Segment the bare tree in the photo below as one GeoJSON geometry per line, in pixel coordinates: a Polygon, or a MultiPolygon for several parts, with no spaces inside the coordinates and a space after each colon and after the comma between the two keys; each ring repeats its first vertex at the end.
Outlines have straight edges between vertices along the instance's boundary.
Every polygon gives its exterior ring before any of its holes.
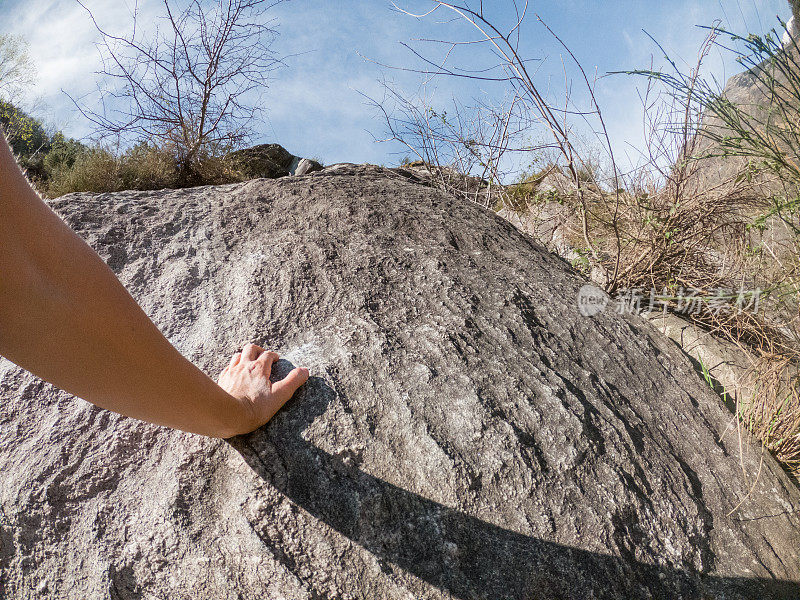
{"type": "Polygon", "coordinates": [[[133,32],[128,36],[113,35],[99,25],[89,9],[84,5],[103,39],[99,45],[103,59],[102,80],[108,87],[102,89],[100,111],[82,107],[73,99],[81,112],[96,125],[98,134],[136,142],[158,143],[174,152],[183,178],[191,180],[198,161],[208,154],[215,154],[243,145],[249,137],[253,122],[261,113],[261,99],[273,70],[282,64],[271,48],[277,34],[273,20],[267,18],[267,11],[285,0],[220,0],[210,9],[200,0],[191,0],[180,4],[173,0],[163,0],[163,13],[158,20],[155,32],[145,35],[138,23],[138,9],[133,10],[133,32]]]}
{"type": "Polygon", "coordinates": [[[36,73],[34,65],[29,55],[26,42],[19,36],[0,34],[0,97],[12,102],[16,101],[16,96],[26,87],[32,83],[36,73]]]}
{"type": "MultiPolygon", "coordinates": [[[[415,14],[392,3],[397,11],[418,19],[430,18],[435,14],[452,16],[442,22],[454,21],[463,23],[475,34],[461,39],[421,39],[415,46],[404,44],[421,62],[421,68],[402,68],[401,70],[422,73],[428,81],[441,76],[469,79],[487,84],[495,83],[504,87],[506,97],[510,99],[505,110],[495,111],[497,116],[473,148],[486,143],[485,150],[500,148],[502,152],[482,152],[486,157],[502,158],[513,152],[525,152],[536,160],[545,152],[557,160],[557,168],[564,171],[573,182],[578,196],[582,222],[582,236],[592,263],[606,272],[609,290],[615,288],[620,265],[618,259],[600,256],[589,234],[589,203],[587,199],[591,186],[612,189],[612,195],[601,194],[603,212],[613,221],[617,221],[620,198],[621,179],[603,116],[594,93],[596,80],[588,75],[569,48],[538,15],[533,15],[548,35],[563,49],[566,61],[570,61],[577,72],[577,78],[586,91],[589,106],[579,107],[574,103],[572,81],[566,81],[563,102],[558,104],[549,100],[536,83],[536,62],[523,56],[520,49],[523,25],[529,13],[529,1],[508,0],[515,18],[504,28],[489,12],[498,5],[466,0],[459,2],[429,0],[429,10],[415,14]],[[579,122],[597,137],[597,146],[602,149],[608,173],[598,171],[596,161],[576,144],[575,128],[579,122]],[[526,130],[530,132],[542,132],[540,144],[516,145],[510,143],[509,135],[518,136],[526,130]],[[471,48],[469,59],[459,66],[454,57],[463,48],[471,48]],[[476,64],[479,48],[492,63],[482,67],[476,64]],[[436,59],[424,44],[438,46],[443,50],[440,58],[436,59]]],[[[403,140],[396,126],[404,123],[396,121],[390,124],[391,138],[403,140]]],[[[429,142],[440,135],[423,123],[429,142]]],[[[619,257],[622,242],[616,234],[614,256],[619,257]]]]}
{"type": "Polygon", "coordinates": [[[437,108],[423,90],[416,96],[410,97],[391,83],[383,81],[384,96],[380,101],[368,97],[371,104],[383,114],[389,139],[400,143],[419,161],[439,186],[458,196],[490,207],[504,196],[504,188],[501,184],[516,168],[512,161],[505,161],[506,155],[527,151],[522,138],[528,133],[525,124],[520,124],[516,108],[517,96],[494,104],[484,101],[466,105],[454,97],[448,108],[437,108]]]}

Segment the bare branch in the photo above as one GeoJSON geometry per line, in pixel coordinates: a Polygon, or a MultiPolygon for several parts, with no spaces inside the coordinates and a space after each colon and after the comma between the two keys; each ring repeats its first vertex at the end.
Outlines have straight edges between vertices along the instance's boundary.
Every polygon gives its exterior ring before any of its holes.
{"type": "Polygon", "coordinates": [[[272,71],[283,63],[270,48],[276,34],[273,22],[265,17],[268,10],[285,0],[222,0],[208,8],[198,0],[192,0],[180,10],[175,9],[173,0],[163,0],[163,15],[147,41],[139,37],[141,29],[137,24],[138,4],[134,9],[131,36],[115,35],[102,28],[86,5],[76,0],[85,9],[103,40],[99,45],[104,65],[98,73],[105,86],[101,91],[101,110],[89,109],[71,98],[84,116],[97,127],[96,133],[101,136],[114,136],[132,142],[144,141],[173,148],[183,171],[190,178],[195,162],[213,150],[242,145],[247,139],[251,123],[261,113],[260,98],[250,95],[266,89],[272,71]]]}

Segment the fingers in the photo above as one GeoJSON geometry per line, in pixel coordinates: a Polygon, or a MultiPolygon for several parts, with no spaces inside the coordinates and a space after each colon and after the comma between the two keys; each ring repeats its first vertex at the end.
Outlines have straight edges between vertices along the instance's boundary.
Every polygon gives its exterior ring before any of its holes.
{"type": "Polygon", "coordinates": [[[309,373],[308,369],[299,367],[294,369],[283,379],[273,384],[272,388],[276,399],[282,404],[289,400],[298,388],[309,379],[309,373]]]}
{"type": "Polygon", "coordinates": [[[265,351],[259,355],[255,362],[256,365],[261,368],[264,375],[268,380],[270,378],[272,366],[279,358],[278,354],[272,351],[265,351]]]}
{"type": "Polygon", "coordinates": [[[242,359],[246,360],[251,361],[255,360],[261,353],[265,351],[264,348],[251,343],[247,343],[243,348],[242,353],[242,359]]]}
{"type": "Polygon", "coordinates": [[[278,360],[280,356],[276,352],[272,351],[264,351],[258,356],[257,362],[262,362],[271,364],[278,360]]]}
{"type": "Polygon", "coordinates": [[[241,353],[235,353],[232,357],[228,366],[228,368],[231,368],[238,364],[241,358],[241,353]]]}

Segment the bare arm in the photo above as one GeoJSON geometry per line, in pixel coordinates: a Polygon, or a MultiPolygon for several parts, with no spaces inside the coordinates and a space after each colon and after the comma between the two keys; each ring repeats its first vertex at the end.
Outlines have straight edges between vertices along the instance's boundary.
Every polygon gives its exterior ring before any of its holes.
{"type": "Polygon", "coordinates": [[[267,422],[308,377],[308,370],[296,368],[284,380],[270,385],[269,372],[278,355],[251,344],[233,358],[220,377],[222,388],[185,358],[162,335],[99,256],[41,200],[22,174],[4,137],[0,133],[0,354],[26,369],[61,388],[99,406],[141,420],[214,437],[226,437],[251,431],[267,422]]]}

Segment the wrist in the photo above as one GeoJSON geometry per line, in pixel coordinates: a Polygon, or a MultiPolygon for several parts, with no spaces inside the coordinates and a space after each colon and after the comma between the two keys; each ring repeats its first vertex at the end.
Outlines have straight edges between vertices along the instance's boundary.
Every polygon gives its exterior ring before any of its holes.
{"type": "Polygon", "coordinates": [[[224,407],[218,417],[218,423],[214,437],[225,439],[252,432],[260,426],[251,403],[245,399],[240,399],[230,394],[223,389],[219,388],[226,398],[219,406],[224,407]]]}

